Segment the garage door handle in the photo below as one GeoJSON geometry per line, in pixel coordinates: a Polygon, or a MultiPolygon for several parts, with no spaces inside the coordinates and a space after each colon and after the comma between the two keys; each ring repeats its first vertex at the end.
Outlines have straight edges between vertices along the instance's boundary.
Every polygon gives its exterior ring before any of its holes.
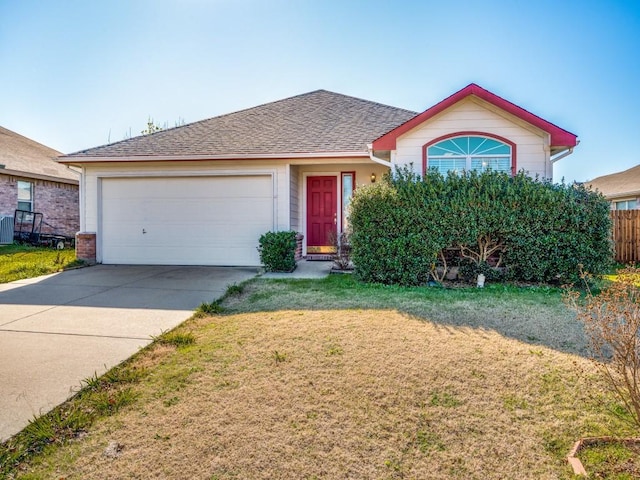
{"type": "Polygon", "coordinates": [[[144,234],[146,234],[147,233],[145,229],[143,227],[142,232],[144,234]]]}

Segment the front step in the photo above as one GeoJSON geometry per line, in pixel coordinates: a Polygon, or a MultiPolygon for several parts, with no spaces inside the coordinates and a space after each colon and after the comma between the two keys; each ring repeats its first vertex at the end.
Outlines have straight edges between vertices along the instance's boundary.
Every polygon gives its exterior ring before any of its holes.
{"type": "Polygon", "coordinates": [[[326,254],[307,254],[304,258],[308,261],[329,261],[333,260],[334,255],[326,254]]]}

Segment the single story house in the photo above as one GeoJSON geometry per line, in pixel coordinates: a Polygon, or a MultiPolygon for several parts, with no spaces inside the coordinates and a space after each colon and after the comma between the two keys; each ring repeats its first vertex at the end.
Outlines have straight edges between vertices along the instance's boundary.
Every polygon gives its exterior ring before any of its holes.
{"type": "Polygon", "coordinates": [[[77,237],[78,257],[108,264],[156,264],[259,265],[258,237],[267,231],[294,230],[302,234],[302,255],[322,254],[331,250],[330,233],[346,229],[347,209],[354,188],[374,182],[395,166],[409,166],[421,174],[430,167],[446,171],[490,168],[511,173],[521,170],[552,180],[554,162],[572,152],[577,143],[577,136],[472,83],[422,113],[415,112],[323,90],[319,90],[167,130],[63,156],[58,161],[82,168],[81,231],[77,237]]]}
{"type": "MultiPolygon", "coordinates": [[[[58,233],[72,237],[79,231],[79,172],[57,162],[57,157],[63,154],[55,150],[0,126],[0,217],[13,217],[16,209],[41,212],[45,222],[42,229],[43,233],[58,233]]],[[[12,219],[10,221],[12,233],[13,229],[12,219]]]]}
{"type": "Polygon", "coordinates": [[[603,194],[611,203],[611,210],[634,210],[640,208],[640,164],[624,171],[598,177],[590,181],[583,182],[593,190],[596,190],[603,194]]]}

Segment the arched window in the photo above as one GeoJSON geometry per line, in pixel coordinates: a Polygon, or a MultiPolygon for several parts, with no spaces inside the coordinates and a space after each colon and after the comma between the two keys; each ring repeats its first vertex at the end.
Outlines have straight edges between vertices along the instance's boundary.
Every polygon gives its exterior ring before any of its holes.
{"type": "Polygon", "coordinates": [[[462,135],[447,138],[425,146],[426,168],[430,169],[434,168],[445,175],[451,172],[458,172],[475,170],[480,172],[491,169],[495,171],[513,174],[515,167],[515,145],[489,136],[477,135],[462,135]]]}

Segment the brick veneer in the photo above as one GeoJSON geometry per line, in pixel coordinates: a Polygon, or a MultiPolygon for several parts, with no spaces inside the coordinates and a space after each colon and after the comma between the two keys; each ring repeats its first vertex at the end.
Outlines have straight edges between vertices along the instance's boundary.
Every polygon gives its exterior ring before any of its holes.
{"type": "Polygon", "coordinates": [[[296,236],[296,241],[295,260],[297,261],[302,259],[303,258],[302,253],[304,235],[300,233],[299,232],[296,236]]]}
{"type": "Polygon", "coordinates": [[[88,263],[96,263],[96,232],[78,232],[76,235],[76,258],[84,261],[88,263]]]}
{"type": "Polygon", "coordinates": [[[0,174],[0,215],[8,215],[13,216],[18,202],[18,196],[17,181],[22,180],[32,182],[34,186],[34,210],[43,214],[44,223],[42,227],[42,233],[58,233],[72,238],[79,229],[79,186],[73,184],[0,174]]]}

